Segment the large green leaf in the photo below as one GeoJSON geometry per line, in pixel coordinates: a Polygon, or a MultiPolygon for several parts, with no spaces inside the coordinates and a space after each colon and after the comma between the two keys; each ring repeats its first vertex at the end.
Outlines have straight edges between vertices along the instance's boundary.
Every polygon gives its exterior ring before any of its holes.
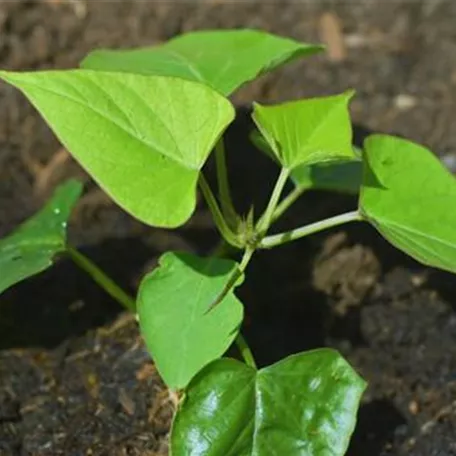
{"type": "Polygon", "coordinates": [[[52,265],[55,255],[65,250],[66,244],[66,225],[72,209],[80,195],[82,190],[82,184],[76,181],[71,180],[57,188],[52,198],[41,211],[25,222],[13,233],[0,241],[0,293],[15,284],[46,269],[52,265]]]}
{"type": "Polygon", "coordinates": [[[97,50],[90,53],[81,63],[82,68],[110,71],[122,71],[143,74],[176,76],[204,83],[225,95],[229,95],[241,85],[254,79],[258,76],[296,58],[316,53],[323,49],[322,46],[300,43],[293,40],[276,36],[260,31],[248,30],[211,30],[191,32],[177,37],[160,46],[118,51],[106,50],[97,50]]]}
{"type": "MultiPolygon", "coordinates": [[[[290,174],[290,178],[296,187],[305,190],[309,189],[334,191],[344,193],[357,194],[360,189],[362,177],[362,162],[358,157],[362,153],[354,146],[356,160],[350,161],[323,163],[317,163],[313,165],[301,165],[292,170],[290,174]]],[[[250,138],[254,145],[275,161],[277,161],[269,145],[257,129],[251,133],[250,138]]]]}
{"type": "Polygon", "coordinates": [[[291,170],[301,165],[308,165],[325,162],[354,160],[355,156],[352,145],[352,128],[348,108],[348,104],[353,95],[353,90],[339,95],[327,97],[301,100],[270,106],[265,106],[255,103],[252,117],[263,136],[266,140],[279,163],[284,167],[291,170]]]}
{"type": "Polygon", "coordinates": [[[218,138],[234,117],[234,110],[230,102],[216,92],[201,84],[177,78],[81,70],[21,73],[0,72],[0,77],[22,90],[37,108],[66,147],[99,184],[120,206],[143,222],[156,226],[173,227],[183,224],[191,215],[195,207],[196,192],[195,188],[199,172],[218,138]]]}
{"type": "Polygon", "coordinates": [[[258,371],[235,360],[223,359],[215,361],[207,366],[191,381],[175,418],[171,439],[171,452],[173,456],[191,455],[196,456],[337,456],[345,454],[355,423],[360,398],[365,387],[365,383],[338,353],[329,349],[319,349],[291,356],[273,365],[258,371]]]}
{"type": "Polygon", "coordinates": [[[224,353],[236,337],[243,318],[243,306],[231,290],[218,306],[208,312],[209,307],[222,291],[238,267],[236,262],[230,260],[215,258],[204,259],[190,254],[167,252],[160,259],[158,268],[144,278],[140,286],[137,307],[141,329],[147,346],[162,377],[169,387],[177,389],[185,387],[193,376],[204,366],[224,353]]]}
{"type": "Polygon", "coordinates": [[[456,210],[456,180],[432,152],[423,147],[403,139],[385,135],[372,135],[364,142],[365,162],[360,200],[360,209],[365,218],[374,225],[387,240],[422,263],[456,273],[456,210]]]}

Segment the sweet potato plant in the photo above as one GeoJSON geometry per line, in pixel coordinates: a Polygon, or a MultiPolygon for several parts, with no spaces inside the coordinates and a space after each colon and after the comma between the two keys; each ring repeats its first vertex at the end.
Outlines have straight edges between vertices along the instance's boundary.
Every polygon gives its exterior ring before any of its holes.
{"type": "Polygon", "coordinates": [[[172,229],[186,223],[195,211],[197,190],[201,191],[223,241],[239,253],[240,261],[216,256],[204,258],[185,252],[165,252],[156,269],[143,278],[136,299],[131,298],[91,261],[66,242],[66,223],[83,187],[73,179],[60,186],[45,208],[0,242],[0,291],[51,266],[56,258],[66,253],[109,293],[137,316],[144,341],[166,385],[180,395],[170,437],[170,451],[173,456],[284,455],[333,456],[345,454],[356,422],[357,411],[365,383],[336,350],[325,348],[294,354],[274,364],[260,369],[240,331],[243,319],[243,305],[236,295],[236,289],[248,276],[248,263],[257,250],[273,248],[346,222],[367,222],[396,247],[423,263],[456,273],[456,181],[429,150],[409,141],[386,135],[370,135],[360,150],[353,146],[349,106],[353,91],[320,98],[302,99],[274,105],[253,104],[252,117],[256,127],[250,139],[277,164],[278,176],[264,211],[239,214],[231,200],[223,134],[236,115],[229,98],[240,86],[288,62],[323,51],[323,46],[305,44],[252,29],[190,32],[155,47],[116,51],[96,50],[82,60],[80,69],[24,72],[0,71],[0,78],[24,92],[66,148],[95,181],[121,208],[147,225],[172,229]],[[359,193],[358,205],[352,211],[281,233],[271,232],[274,223],[303,192],[314,189],[359,193]],[[201,169],[214,150],[218,189],[211,188],[201,169]],[[233,343],[239,347],[239,359],[222,357],[233,343]],[[284,195],[286,182],[291,181],[295,189],[284,195]]]}

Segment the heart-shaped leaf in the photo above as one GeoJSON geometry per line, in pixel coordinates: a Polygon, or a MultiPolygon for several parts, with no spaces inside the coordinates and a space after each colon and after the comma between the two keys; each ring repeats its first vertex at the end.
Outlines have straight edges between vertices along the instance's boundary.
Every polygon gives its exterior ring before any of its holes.
{"type": "Polygon", "coordinates": [[[301,43],[260,31],[248,30],[210,30],[191,32],[177,37],[159,46],[120,51],[98,50],[92,52],[80,63],[83,68],[108,71],[121,71],[142,74],[175,76],[204,83],[225,95],[229,95],[241,85],[254,79],[258,76],[296,58],[313,54],[322,50],[322,46],[301,43]]]}
{"type": "Polygon", "coordinates": [[[376,227],[382,235],[394,245],[422,263],[456,273],[456,213],[453,209],[456,204],[456,180],[432,152],[423,147],[406,140],[386,135],[372,135],[364,143],[364,154],[365,162],[360,200],[360,209],[364,217],[376,227]]]}
{"type": "Polygon", "coordinates": [[[279,163],[285,168],[292,170],[301,165],[308,165],[325,162],[344,161],[356,159],[352,145],[352,128],[348,108],[348,104],[354,93],[353,90],[340,95],[318,98],[301,100],[270,106],[262,106],[255,103],[252,117],[261,133],[266,140],[279,163]]]}
{"type": "Polygon", "coordinates": [[[74,180],[70,180],[58,188],[52,198],[42,210],[21,225],[16,231],[0,241],[0,294],[11,286],[50,267],[53,263],[54,256],[66,249],[66,224],[72,210],[82,191],[82,184],[74,180]]]}
{"type": "Polygon", "coordinates": [[[219,295],[232,277],[238,266],[236,262],[230,260],[215,258],[204,259],[190,254],[168,252],[160,258],[158,268],[144,278],[140,286],[137,307],[142,334],[159,372],[168,386],[177,389],[185,387],[193,376],[203,367],[224,353],[236,337],[243,318],[243,307],[232,291],[214,308],[208,313],[209,306],[219,295]]]}
{"type": "Polygon", "coordinates": [[[365,383],[338,353],[329,349],[319,349],[291,356],[275,364],[258,371],[235,360],[223,359],[215,361],[207,366],[190,382],[173,424],[171,440],[171,449],[173,456],[182,456],[190,454],[197,456],[266,456],[277,455],[298,456],[302,455],[323,456],[340,456],[345,454],[355,423],[360,398],[365,388],[365,383]]]}
{"type": "Polygon", "coordinates": [[[196,184],[199,172],[216,142],[226,127],[234,117],[234,110],[230,102],[216,92],[201,84],[177,78],[84,70],[21,73],[0,72],[0,77],[22,90],[43,116],[61,141],[102,188],[123,208],[141,221],[155,226],[174,227],[182,224],[191,216],[196,204],[196,184]]]}

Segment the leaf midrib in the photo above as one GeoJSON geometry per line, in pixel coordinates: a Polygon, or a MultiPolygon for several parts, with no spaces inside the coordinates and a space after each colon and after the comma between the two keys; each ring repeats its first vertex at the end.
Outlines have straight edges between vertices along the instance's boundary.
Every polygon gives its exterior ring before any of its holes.
{"type": "MultiPolygon", "coordinates": [[[[311,144],[315,137],[328,123],[337,112],[341,105],[346,104],[351,97],[350,92],[340,96],[338,101],[331,106],[331,108],[323,120],[314,128],[310,134],[306,139],[303,144],[304,148],[313,149],[311,144]]],[[[291,164],[289,165],[290,169],[294,169],[298,166],[305,164],[311,164],[310,160],[305,160],[301,162],[293,165],[291,164]]],[[[334,155],[334,157],[348,157],[349,155],[339,153],[334,155]]],[[[313,154],[308,154],[307,158],[311,156],[313,154]]]]}
{"type": "MultiPolygon", "coordinates": [[[[48,88],[44,88],[38,85],[28,81],[23,83],[21,80],[20,86],[18,83],[19,88],[26,86],[32,87],[46,93],[47,92],[66,99],[69,101],[84,107],[104,119],[112,123],[134,140],[140,143],[150,149],[154,149],[154,150],[172,161],[173,161],[185,168],[192,170],[199,170],[199,168],[195,168],[191,166],[174,156],[171,156],[164,151],[161,146],[159,146],[155,143],[147,142],[140,138],[133,132],[108,115],[104,112],[99,110],[90,104],[87,104],[66,94],[60,92],[56,90],[52,90],[48,88]]],[[[155,116],[157,115],[151,110],[155,116]]]]}
{"type": "MultiPolygon", "coordinates": [[[[9,252],[16,249],[34,247],[32,248],[38,247],[43,249],[56,248],[56,247],[63,248],[65,247],[65,243],[61,240],[57,240],[53,241],[49,240],[45,242],[32,240],[25,241],[21,241],[12,243],[8,241],[7,245],[1,246],[0,244],[0,252],[8,253],[9,252]]],[[[7,238],[4,240],[8,240],[7,238]]]]}
{"type": "Polygon", "coordinates": [[[164,49],[172,56],[182,63],[186,64],[188,68],[191,72],[197,79],[200,82],[204,83],[208,83],[207,79],[204,76],[200,71],[188,58],[188,57],[178,51],[173,49],[168,46],[164,46],[164,49]]]}

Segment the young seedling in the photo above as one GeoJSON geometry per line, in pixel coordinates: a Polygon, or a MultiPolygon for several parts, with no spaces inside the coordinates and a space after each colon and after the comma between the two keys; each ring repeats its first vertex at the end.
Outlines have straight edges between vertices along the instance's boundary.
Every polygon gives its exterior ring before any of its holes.
{"type": "Polygon", "coordinates": [[[254,104],[252,116],[258,130],[252,132],[252,141],[278,164],[279,173],[268,203],[262,215],[238,214],[232,202],[225,160],[223,133],[236,115],[228,97],[240,86],[289,61],[321,51],[323,47],[306,44],[254,30],[190,32],[157,47],[120,51],[95,50],[82,61],[82,69],[38,72],[0,72],[1,78],[19,89],[32,102],[66,148],[113,200],[130,214],[150,226],[173,228],[184,224],[195,210],[197,186],[201,190],[224,242],[242,253],[242,261],[218,257],[202,258],[186,252],[166,252],[160,258],[158,267],[142,280],[136,301],[127,295],[95,265],[65,241],[65,228],[70,212],[83,188],[73,180],[61,186],[46,207],[0,243],[0,292],[50,266],[57,255],[67,254],[124,306],[138,315],[141,332],[160,374],[169,388],[183,393],[175,415],[170,438],[170,451],[174,456],[279,455],[344,455],[355,425],[357,411],[365,383],[337,352],[326,348],[294,354],[270,366],[259,369],[240,331],[244,307],[234,292],[244,278],[249,261],[258,249],[269,249],[334,226],[353,221],[369,222],[390,242],[422,263],[456,273],[456,212],[449,210],[456,200],[456,181],[429,150],[408,141],[385,135],[373,135],[366,140],[362,150],[354,149],[348,106],[353,92],[268,106],[254,104]],[[353,211],[280,233],[270,234],[271,225],[309,188],[359,193],[359,204],[353,211]],[[212,150],[215,154],[218,189],[216,198],[201,170],[212,150]],[[232,343],[237,343],[243,361],[222,357],[232,343]],[[284,196],[284,185],[291,179],[295,189],[284,196]]]}

